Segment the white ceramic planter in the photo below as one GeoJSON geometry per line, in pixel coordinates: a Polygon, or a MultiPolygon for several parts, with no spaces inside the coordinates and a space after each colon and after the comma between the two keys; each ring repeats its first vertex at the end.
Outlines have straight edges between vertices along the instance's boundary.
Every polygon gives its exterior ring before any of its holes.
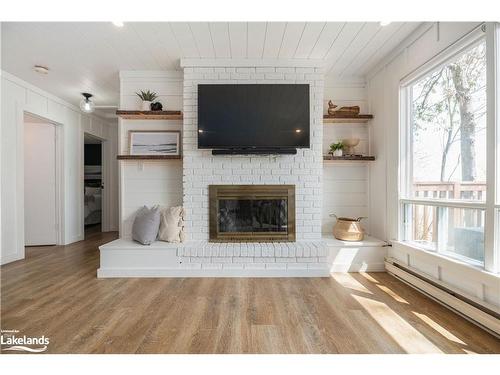
{"type": "Polygon", "coordinates": [[[338,157],[343,156],[343,150],[341,149],[339,150],[337,150],[333,151],[333,156],[338,157]]]}
{"type": "Polygon", "coordinates": [[[150,107],[152,103],[151,101],[142,101],[142,105],[141,110],[144,111],[150,111],[151,109],[151,107],[150,107]]]}

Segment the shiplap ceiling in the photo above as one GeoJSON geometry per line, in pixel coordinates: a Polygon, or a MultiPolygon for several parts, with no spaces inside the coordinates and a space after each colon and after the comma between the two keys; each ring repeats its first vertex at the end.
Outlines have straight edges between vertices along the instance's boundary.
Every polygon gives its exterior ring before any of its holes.
{"type": "Polygon", "coordinates": [[[109,22],[61,23],[2,23],[2,69],[71,103],[78,104],[81,98],[80,92],[94,93],[96,105],[117,105],[119,100],[119,86],[118,71],[123,70],[178,70],[180,58],[237,58],[270,59],[311,58],[325,59],[328,75],[344,80],[362,78],[387,54],[414,30],[418,27],[419,23],[394,22],[383,27],[376,22],[248,22],[158,22],[152,23],[130,22],[119,28],[109,22]],[[32,71],[35,64],[47,66],[50,70],[49,75],[41,75],[32,71]]]}

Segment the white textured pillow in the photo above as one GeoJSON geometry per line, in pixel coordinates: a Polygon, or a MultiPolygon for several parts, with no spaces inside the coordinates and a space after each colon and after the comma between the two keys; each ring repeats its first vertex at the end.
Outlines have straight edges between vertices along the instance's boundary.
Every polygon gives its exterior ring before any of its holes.
{"type": "Polygon", "coordinates": [[[158,236],[159,240],[169,242],[184,242],[184,237],[185,237],[183,228],[184,226],[184,209],[180,206],[176,206],[165,209],[161,212],[160,221],[160,227],[158,236]]]}

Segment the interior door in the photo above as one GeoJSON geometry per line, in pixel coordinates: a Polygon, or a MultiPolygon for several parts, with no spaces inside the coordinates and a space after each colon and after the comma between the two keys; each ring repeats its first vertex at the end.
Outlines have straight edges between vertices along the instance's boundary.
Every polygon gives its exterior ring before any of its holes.
{"type": "Polygon", "coordinates": [[[48,123],[39,123],[25,122],[24,141],[24,192],[25,246],[53,245],[57,243],[56,212],[56,134],[55,125],[48,123]]]}

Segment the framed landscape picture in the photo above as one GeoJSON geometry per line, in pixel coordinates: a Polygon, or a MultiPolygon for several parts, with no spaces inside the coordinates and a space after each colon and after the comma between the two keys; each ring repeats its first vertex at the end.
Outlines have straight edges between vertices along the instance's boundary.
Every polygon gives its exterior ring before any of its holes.
{"type": "Polygon", "coordinates": [[[129,131],[129,151],[130,155],[180,155],[180,131],[129,131]]]}

